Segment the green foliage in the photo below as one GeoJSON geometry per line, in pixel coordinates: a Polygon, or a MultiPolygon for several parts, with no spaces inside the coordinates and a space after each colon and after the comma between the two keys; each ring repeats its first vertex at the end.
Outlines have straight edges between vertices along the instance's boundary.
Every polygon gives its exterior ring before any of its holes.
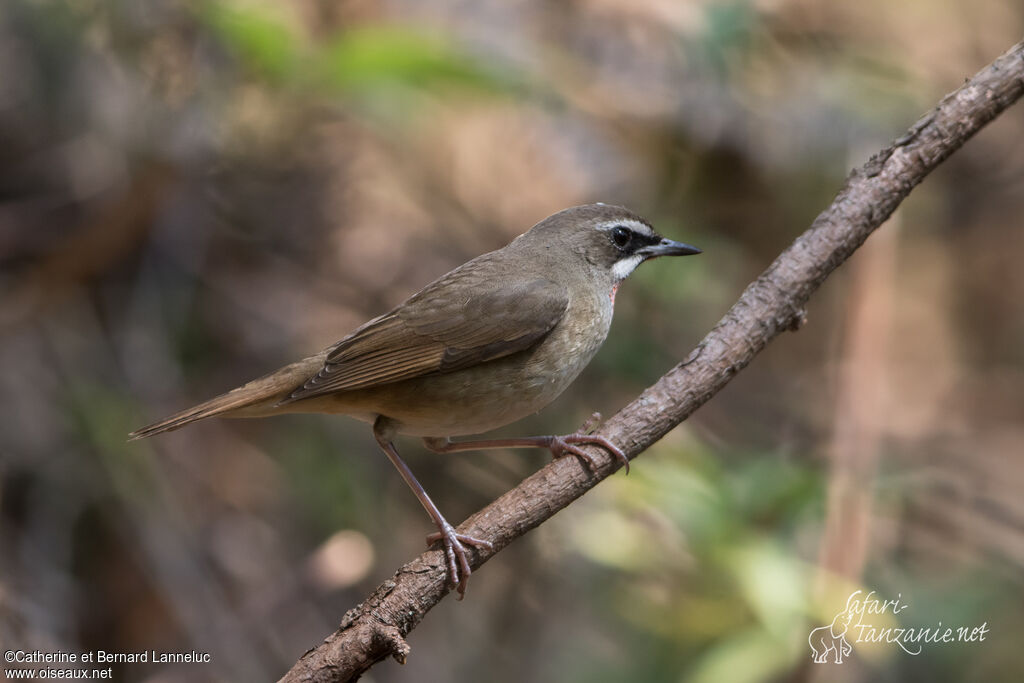
{"type": "Polygon", "coordinates": [[[230,49],[247,65],[268,78],[279,80],[284,80],[293,74],[297,66],[300,51],[297,38],[280,17],[268,10],[251,7],[244,7],[228,2],[212,2],[204,7],[204,18],[230,49]]]}
{"type": "Polygon", "coordinates": [[[450,42],[406,29],[380,26],[355,29],[334,38],[318,51],[313,62],[314,71],[320,80],[335,89],[343,92],[391,85],[412,88],[452,87],[486,91],[496,88],[499,84],[495,75],[489,73],[467,55],[457,50],[450,42]]]}
{"type": "Polygon", "coordinates": [[[454,45],[449,38],[428,35],[421,31],[392,25],[361,26],[318,40],[311,40],[297,34],[283,16],[269,8],[258,8],[230,2],[212,2],[205,6],[202,17],[241,64],[271,84],[292,85],[338,95],[365,95],[376,90],[397,88],[411,91],[466,90],[476,93],[497,92],[511,87],[510,79],[454,45]]]}
{"type": "Polygon", "coordinates": [[[756,31],[760,28],[760,22],[755,8],[749,0],[734,0],[727,2],[709,3],[704,12],[704,29],[695,45],[698,54],[709,67],[724,79],[728,79],[732,62],[750,52],[756,31]]]}
{"type": "Polygon", "coordinates": [[[631,638],[658,641],[657,651],[672,654],[648,671],[647,679],[662,680],[670,670],[690,681],[767,681],[791,667],[803,651],[809,603],[809,567],[793,557],[791,547],[802,531],[820,515],[824,481],[809,468],[779,462],[778,454],[735,454],[723,460],[690,444],[683,449],[657,445],[629,477],[614,477],[599,491],[615,514],[586,514],[574,536],[579,550],[592,561],[618,571],[606,593],[614,597],[610,607],[635,628],[631,638]]]}

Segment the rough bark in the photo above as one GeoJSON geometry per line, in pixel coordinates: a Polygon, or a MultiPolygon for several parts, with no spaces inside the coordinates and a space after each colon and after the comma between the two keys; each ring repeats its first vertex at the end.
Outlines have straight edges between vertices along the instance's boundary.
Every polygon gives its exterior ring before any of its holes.
{"type": "MultiPolygon", "coordinates": [[[[944,99],[889,146],[876,154],[862,167],[852,171],[832,204],[746,290],[725,316],[687,358],[609,420],[598,430],[633,458],[671,430],[720,390],[778,334],[802,326],[807,301],[820,284],[880,226],[920,181],[967,140],[1024,94],[1024,43],[1019,43],[944,99]]],[[[380,585],[365,601],[346,614],[338,630],[301,658],[281,681],[352,681],[389,654],[403,663],[410,650],[404,638],[449,591],[445,578],[445,562],[441,551],[429,550],[397,570],[393,578],[380,585]]],[[[599,464],[595,471],[589,471],[575,458],[555,460],[460,525],[459,532],[492,541],[494,550],[474,552],[472,566],[475,570],[513,541],[573,502],[621,466],[607,453],[597,448],[591,451],[599,464]]]]}

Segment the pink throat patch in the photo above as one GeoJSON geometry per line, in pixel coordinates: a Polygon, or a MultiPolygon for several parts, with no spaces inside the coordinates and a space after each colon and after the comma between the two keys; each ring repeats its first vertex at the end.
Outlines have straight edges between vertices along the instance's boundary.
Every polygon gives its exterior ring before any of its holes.
{"type": "Polygon", "coordinates": [[[609,297],[612,304],[614,305],[616,294],[619,288],[620,283],[615,283],[612,288],[609,297]]]}

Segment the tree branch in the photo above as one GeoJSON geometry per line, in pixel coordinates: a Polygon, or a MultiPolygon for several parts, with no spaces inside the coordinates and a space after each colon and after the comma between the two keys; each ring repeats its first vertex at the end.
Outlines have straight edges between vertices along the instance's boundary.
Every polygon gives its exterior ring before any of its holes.
{"type": "MultiPolygon", "coordinates": [[[[832,204],[815,219],[814,223],[751,284],[724,317],[687,358],[604,424],[598,432],[620,446],[633,459],[705,403],[782,331],[799,329],[805,318],[804,306],[817,287],[881,225],[920,181],[967,140],[1024,94],[1024,43],[1019,43],[943,100],[888,147],[873,156],[862,168],[853,170],[832,204]]],[[[281,681],[351,681],[390,654],[403,663],[410,649],[403,639],[448,592],[443,552],[431,549],[402,567],[364,601],[346,614],[338,630],[294,665],[281,681]]],[[[620,465],[607,453],[599,449],[592,452],[600,466],[591,473],[576,458],[556,459],[463,523],[458,531],[493,542],[493,551],[476,550],[472,565],[476,569],[516,539],[554,515],[618,469],[620,465]]]]}

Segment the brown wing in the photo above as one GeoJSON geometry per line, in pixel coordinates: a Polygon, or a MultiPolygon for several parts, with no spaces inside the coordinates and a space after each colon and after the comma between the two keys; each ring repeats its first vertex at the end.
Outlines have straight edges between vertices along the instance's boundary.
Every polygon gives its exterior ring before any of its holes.
{"type": "Polygon", "coordinates": [[[395,382],[436,372],[450,372],[530,348],[546,336],[561,319],[568,305],[568,297],[564,287],[545,279],[497,280],[487,268],[468,268],[462,267],[438,280],[389,313],[371,321],[337,344],[329,353],[322,369],[281,403],[286,403],[329,393],[395,382]]]}

